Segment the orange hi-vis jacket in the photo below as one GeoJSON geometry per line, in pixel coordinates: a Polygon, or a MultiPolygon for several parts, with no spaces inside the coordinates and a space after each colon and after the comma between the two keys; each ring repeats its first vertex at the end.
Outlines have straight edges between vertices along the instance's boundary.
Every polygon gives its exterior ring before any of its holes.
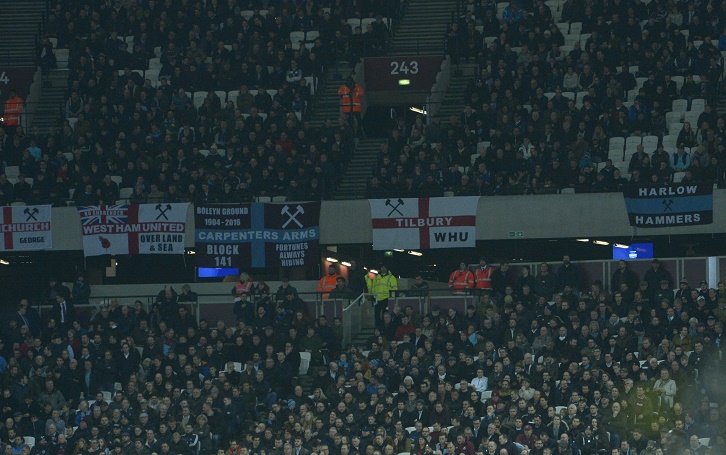
{"type": "Polygon", "coordinates": [[[4,123],[9,126],[18,126],[20,123],[20,117],[23,107],[23,100],[16,95],[16,96],[7,100],[5,104],[4,111],[4,123]]]}
{"type": "Polygon", "coordinates": [[[463,271],[457,270],[451,273],[448,284],[450,288],[452,286],[454,294],[465,294],[467,289],[472,289],[474,286],[474,274],[468,270],[463,271]]]}
{"type": "Polygon", "coordinates": [[[352,92],[347,85],[342,85],[338,91],[338,95],[341,96],[341,112],[345,113],[356,112],[362,112],[362,98],[364,94],[364,90],[360,85],[356,84],[352,92]]]}
{"type": "Polygon", "coordinates": [[[323,293],[322,298],[323,300],[327,300],[329,298],[329,294],[336,286],[337,279],[339,276],[336,272],[332,275],[325,275],[320,279],[318,284],[317,291],[323,293]]]}
{"type": "Polygon", "coordinates": [[[483,269],[480,267],[478,267],[475,272],[475,289],[492,289],[491,279],[494,269],[493,267],[486,267],[483,269]]]}

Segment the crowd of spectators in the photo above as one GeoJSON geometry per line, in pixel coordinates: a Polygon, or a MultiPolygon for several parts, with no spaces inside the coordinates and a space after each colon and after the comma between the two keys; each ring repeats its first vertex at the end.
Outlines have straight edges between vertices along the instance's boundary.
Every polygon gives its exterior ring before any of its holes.
{"type": "Polygon", "coordinates": [[[0,129],[3,161],[9,166],[20,166],[19,173],[0,180],[0,202],[54,203],[61,206],[69,199],[78,204],[114,203],[120,199],[120,188],[134,188],[130,202],[160,201],[227,202],[247,201],[259,196],[282,196],[297,200],[326,198],[335,187],[355,145],[346,117],[329,119],[320,129],[309,125],[311,108],[327,67],[344,60],[355,64],[362,56],[383,54],[389,41],[389,25],[399,13],[399,3],[379,0],[311,1],[147,1],[75,2],[53,1],[46,23],[47,36],[38,46],[38,62],[46,72],[57,65],[54,44],[68,54],[69,84],[59,126],[42,135],[39,130],[0,129]],[[193,94],[202,91],[209,94],[197,103],[193,94]]]}
{"type": "MultiPolygon", "coordinates": [[[[492,292],[484,293],[463,313],[433,305],[426,314],[391,304],[364,348],[343,345],[342,321],[310,318],[295,288],[285,280],[276,291],[243,273],[232,289],[237,324],[198,322],[187,306],[199,297],[186,285],[179,294],[167,285],[147,309],[139,300],[130,308],[113,299],[86,321],[74,303],[85,302],[91,292],[81,274],[71,290],[52,279],[42,299],[53,308],[41,316],[25,298],[1,325],[0,374],[2,386],[0,439],[7,455],[104,454],[133,455],[169,454],[386,455],[409,453],[417,455],[664,454],[708,455],[726,453],[726,441],[722,432],[726,408],[720,378],[723,370],[720,344],[726,319],[726,285],[692,287],[683,279],[673,291],[671,276],[656,259],[641,278],[622,261],[607,286],[597,280],[584,290],[577,264],[565,259],[559,267],[543,263],[535,276],[502,262],[491,274],[492,292]],[[300,372],[301,352],[310,360],[306,387],[300,372]]],[[[424,299],[431,290],[419,276],[410,291],[424,299]]],[[[366,288],[363,272],[354,271],[349,280],[366,288]]]]}
{"type": "Polygon", "coordinates": [[[554,194],[567,188],[579,193],[618,191],[629,182],[663,184],[673,181],[723,183],[726,154],[726,120],[715,112],[723,70],[722,52],[726,50],[726,6],[712,2],[620,1],[511,1],[502,8],[493,0],[473,0],[462,2],[462,17],[451,23],[447,35],[447,52],[453,63],[477,63],[478,71],[463,94],[446,95],[462,97],[463,113],[430,123],[419,120],[400,129],[382,153],[370,184],[372,194],[435,196],[450,191],[457,195],[554,194]],[[655,136],[655,142],[644,141],[642,148],[611,149],[610,138],[633,138],[655,136]],[[675,99],[686,100],[684,107],[672,108],[675,99]]]}

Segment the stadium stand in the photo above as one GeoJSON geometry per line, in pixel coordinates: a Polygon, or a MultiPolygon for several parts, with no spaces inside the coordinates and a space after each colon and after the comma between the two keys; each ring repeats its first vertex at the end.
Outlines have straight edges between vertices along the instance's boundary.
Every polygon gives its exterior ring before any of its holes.
{"type": "Polygon", "coordinates": [[[361,57],[384,53],[401,6],[396,2],[369,2],[349,7],[328,2],[298,6],[275,1],[263,9],[250,2],[248,10],[225,2],[206,7],[203,2],[188,2],[188,10],[161,2],[125,4],[116,9],[64,2],[53,2],[45,26],[48,35],[38,44],[38,63],[47,72],[60,67],[69,73],[61,126],[9,134],[20,142],[11,141],[3,159],[8,166],[21,165],[27,178],[46,173],[46,184],[37,186],[29,196],[7,188],[0,202],[78,204],[88,182],[93,186],[89,200],[110,202],[122,188],[140,186],[139,201],[148,191],[153,180],[170,199],[244,201],[262,196],[302,200],[328,198],[346,165],[344,154],[355,147],[346,119],[333,118],[331,125],[313,129],[310,119],[318,92],[322,90],[327,70],[342,65],[354,66],[361,57]],[[33,138],[42,155],[23,160],[22,154],[33,138]],[[121,188],[103,188],[101,182],[106,176],[121,177],[121,188]],[[207,188],[200,182],[213,173],[219,174],[216,182],[207,188]],[[158,182],[160,173],[168,174],[166,179],[158,182]],[[215,147],[220,153],[204,154],[215,147]]]}
{"type": "MultiPolygon", "coordinates": [[[[487,1],[461,2],[460,17],[449,25],[446,53],[462,71],[473,70],[464,93],[450,92],[446,95],[461,102],[445,101],[438,120],[398,124],[398,135],[388,139],[388,148],[380,150],[367,195],[385,196],[550,194],[563,191],[581,193],[618,191],[627,183],[684,181],[724,185],[724,119],[716,110],[723,81],[725,40],[705,9],[694,8],[684,20],[685,8],[672,10],[657,1],[604,9],[600,1],[586,7],[566,1],[496,3],[487,1]],[[607,147],[615,140],[625,140],[625,151],[607,147]],[[636,153],[636,142],[646,141],[643,152],[636,153]],[[674,156],[679,144],[684,144],[685,155],[674,156]],[[665,154],[656,147],[663,142],[665,154]]],[[[465,78],[454,76],[451,85],[465,78]]]]}
{"type": "MultiPolygon", "coordinates": [[[[197,321],[186,309],[195,296],[165,288],[146,305],[103,305],[90,318],[81,317],[81,303],[92,294],[82,279],[69,288],[53,280],[43,294],[44,317],[25,299],[0,327],[0,376],[3,390],[0,438],[8,455],[116,454],[243,455],[461,455],[725,453],[721,339],[726,315],[726,286],[675,284],[657,262],[641,277],[624,262],[608,283],[595,281],[578,290],[577,264],[539,265],[532,275],[500,265],[487,272],[492,287],[471,285],[419,312],[408,306],[390,306],[377,327],[356,344],[345,344],[340,322],[306,314],[304,300],[285,287],[274,294],[261,282],[248,293],[234,287],[226,313],[236,323],[197,321]],[[461,312],[451,305],[463,297],[473,302],[461,312]]],[[[3,204],[145,202],[153,185],[155,197],[165,201],[226,202],[317,199],[330,197],[356,143],[344,118],[313,128],[309,120],[325,75],[335,65],[386,52],[390,32],[401,19],[397,2],[345,0],[321,1],[120,0],[52,3],[46,22],[47,37],[38,43],[38,63],[45,71],[66,70],[68,83],[59,127],[0,130],[5,169],[0,181],[3,204]]],[[[477,66],[466,93],[452,93],[464,103],[453,117],[402,121],[383,139],[367,196],[499,195],[615,191],[629,182],[705,181],[717,185],[723,178],[725,120],[715,112],[726,40],[718,28],[724,5],[696,3],[542,1],[538,2],[455,1],[456,17],[445,37],[448,57],[455,64],[477,66]]],[[[372,300],[390,297],[377,276],[359,276],[356,294],[367,288],[372,300]]],[[[435,293],[419,280],[396,296],[426,300],[435,293]]],[[[486,271],[471,266],[474,277],[486,271]]]]}
{"type": "MultiPolygon", "coordinates": [[[[226,300],[206,310],[197,303],[207,297],[185,285],[179,293],[171,286],[128,305],[111,296],[98,306],[80,303],[99,296],[81,278],[69,287],[52,279],[35,307],[24,298],[2,326],[5,431],[0,438],[7,448],[31,455],[57,449],[92,454],[104,449],[117,453],[213,454],[218,452],[259,453],[264,450],[288,452],[297,448],[314,453],[424,453],[451,445],[480,454],[532,454],[563,453],[598,454],[631,449],[646,453],[689,448],[697,453],[722,453],[726,441],[721,433],[723,404],[719,379],[722,368],[721,340],[726,313],[723,283],[713,289],[703,280],[697,288],[683,279],[674,290],[671,275],[658,260],[639,264],[639,274],[623,261],[608,282],[582,280],[588,265],[564,261],[560,264],[482,265],[467,269],[477,280],[460,281],[455,270],[448,285],[455,291],[430,286],[419,278],[390,293],[390,306],[374,326],[372,305],[342,282],[331,291],[329,306],[309,305],[308,300],[320,300],[320,294],[300,293],[287,282],[274,291],[243,273],[226,300]],[[360,314],[366,328],[350,339],[339,317],[330,317],[338,300],[355,298],[369,308],[360,314]],[[199,311],[214,315],[215,323],[199,316],[199,311]]],[[[379,297],[385,278],[349,271],[350,285],[379,297]]]]}

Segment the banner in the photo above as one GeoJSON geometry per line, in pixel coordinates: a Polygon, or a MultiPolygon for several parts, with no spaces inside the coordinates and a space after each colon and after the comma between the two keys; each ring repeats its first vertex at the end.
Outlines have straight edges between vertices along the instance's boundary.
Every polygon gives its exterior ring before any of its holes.
{"type": "Polygon", "coordinates": [[[713,223],[713,186],[709,184],[674,183],[666,186],[647,186],[629,185],[625,187],[624,192],[625,203],[631,226],[646,227],[665,227],[709,224],[713,223]]]}
{"type": "Polygon", "coordinates": [[[0,237],[0,251],[40,250],[52,248],[51,217],[52,210],[50,205],[42,206],[19,206],[1,207],[0,231],[3,233],[0,237]]]}
{"type": "Polygon", "coordinates": [[[184,246],[186,215],[188,203],[141,204],[121,205],[78,206],[81,219],[84,252],[85,256],[96,256],[108,254],[184,254],[184,246]]]}
{"type": "Polygon", "coordinates": [[[373,250],[402,249],[421,249],[474,247],[476,240],[476,215],[479,196],[461,197],[387,199],[369,200],[371,206],[373,245],[373,250]]]}
{"type": "Polygon", "coordinates": [[[307,266],[319,263],[319,224],[320,202],[302,202],[300,203],[278,204],[255,203],[238,205],[220,204],[197,205],[195,209],[196,235],[196,263],[198,267],[213,267],[250,268],[307,266]]]}

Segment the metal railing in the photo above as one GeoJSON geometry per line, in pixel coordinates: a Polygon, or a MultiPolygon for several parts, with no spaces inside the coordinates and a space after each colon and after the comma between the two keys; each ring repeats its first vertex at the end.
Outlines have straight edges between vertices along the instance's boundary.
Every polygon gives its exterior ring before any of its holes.
{"type": "Polygon", "coordinates": [[[464,314],[467,306],[475,304],[481,296],[481,290],[468,290],[460,294],[453,294],[450,289],[431,289],[424,291],[410,289],[408,290],[400,290],[392,292],[392,301],[391,306],[397,306],[403,310],[408,306],[412,307],[414,312],[423,316],[429,313],[434,306],[439,306],[443,315],[451,308],[455,309],[459,314],[464,314]]]}
{"type": "MultiPolygon", "coordinates": [[[[356,298],[346,299],[323,299],[323,294],[318,292],[301,292],[297,294],[305,304],[305,316],[309,319],[316,319],[324,315],[330,320],[342,318],[344,326],[344,338],[348,345],[363,328],[372,325],[372,313],[366,309],[366,303],[376,297],[369,294],[362,294],[356,298]]],[[[186,306],[196,318],[197,323],[204,319],[210,322],[210,326],[214,326],[218,320],[224,321],[226,326],[236,326],[237,318],[234,314],[234,296],[230,294],[198,294],[198,300],[194,302],[178,302],[178,306],[186,306]]],[[[154,303],[158,301],[158,295],[138,294],[125,295],[108,295],[92,296],[89,304],[75,305],[77,319],[83,324],[88,324],[102,307],[110,305],[112,300],[116,300],[119,306],[129,306],[133,308],[135,302],[140,301],[147,312],[151,313],[154,303]]],[[[38,304],[37,308],[42,320],[53,309],[52,305],[46,304],[38,304]]],[[[258,295],[251,295],[251,302],[254,306],[255,314],[259,303],[269,301],[258,295]]],[[[279,304],[284,300],[274,298],[275,294],[271,292],[270,296],[272,303],[279,304]]]]}

